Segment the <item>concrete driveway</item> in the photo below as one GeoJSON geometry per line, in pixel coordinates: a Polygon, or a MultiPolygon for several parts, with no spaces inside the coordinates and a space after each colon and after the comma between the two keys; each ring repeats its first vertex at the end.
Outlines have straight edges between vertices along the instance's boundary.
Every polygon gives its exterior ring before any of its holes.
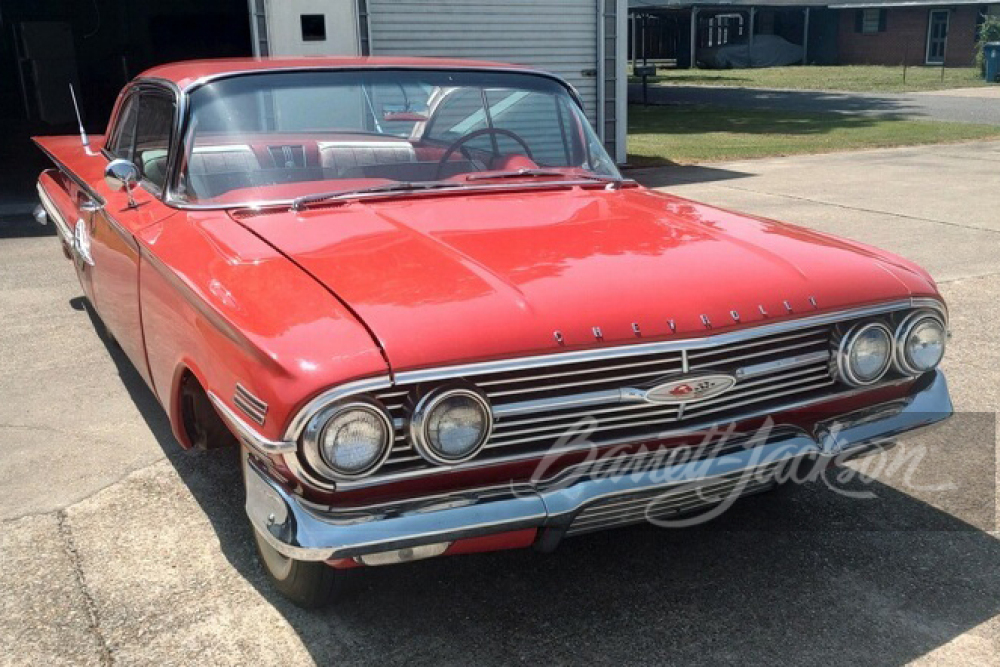
{"type": "MultiPolygon", "coordinates": [[[[993,87],[899,94],[881,93],[855,93],[832,91],[806,91],[726,87],[661,85],[650,84],[648,96],[650,104],[694,104],[753,109],[771,109],[780,111],[876,115],[966,123],[1000,125],[1000,87],[993,87]]],[[[637,104],[642,102],[642,84],[630,84],[629,99],[637,104]]]]}
{"type": "Polygon", "coordinates": [[[876,483],[877,498],[859,502],[814,486],[749,499],[706,528],[670,532],[646,526],[575,538],[553,555],[519,552],[456,557],[368,571],[355,580],[348,603],[317,614],[300,611],[272,593],[255,562],[241,507],[239,476],[231,452],[181,453],[155,400],[114,345],[98,334],[54,238],[22,235],[0,240],[0,512],[0,664],[451,664],[564,663],[835,664],[996,664],[1000,649],[1000,544],[996,530],[995,416],[1000,402],[1000,348],[996,341],[1000,287],[1000,189],[986,187],[1000,168],[1000,143],[945,146],[767,160],[635,173],[640,180],[682,195],[851,237],[918,259],[937,277],[950,304],[954,336],[945,366],[959,415],[946,426],[918,437],[940,452],[933,471],[958,485],[950,499],[914,492],[891,480],[876,483]]]}

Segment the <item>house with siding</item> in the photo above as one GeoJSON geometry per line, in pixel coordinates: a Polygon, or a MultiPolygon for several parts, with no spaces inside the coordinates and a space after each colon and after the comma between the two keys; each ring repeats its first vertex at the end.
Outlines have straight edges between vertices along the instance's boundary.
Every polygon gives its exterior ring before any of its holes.
{"type": "Polygon", "coordinates": [[[956,0],[946,4],[938,0],[733,0],[729,2],[692,0],[630,0],[628,47],[630,58],[674,62],[680,67],[696,66],[700,51],[726,44],[751,44],[757,35],[774,35],[801,47],[801,64],[942,65],[950,68],[973,65],[975,41],[979,26],[988,14],[1000,15],[1000,5],[982,0],[956,0]]]}

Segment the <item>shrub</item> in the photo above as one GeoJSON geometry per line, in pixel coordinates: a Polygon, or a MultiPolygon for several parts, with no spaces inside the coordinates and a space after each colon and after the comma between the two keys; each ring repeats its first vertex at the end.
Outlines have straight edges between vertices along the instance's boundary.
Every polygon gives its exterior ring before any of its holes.
{"type": "Polygon", "coordinates": [[[984,44],[991,42],[1000,42],[1000,16],[991,15],[986,17],[979,30],[976,43],[976,50],[975,63],[984,74],[985,72],[984,44]]]}

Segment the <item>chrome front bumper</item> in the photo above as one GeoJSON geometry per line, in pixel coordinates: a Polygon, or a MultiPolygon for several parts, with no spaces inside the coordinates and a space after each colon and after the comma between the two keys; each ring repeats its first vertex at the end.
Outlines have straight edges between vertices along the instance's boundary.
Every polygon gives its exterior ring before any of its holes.
{"type": "Polygon", "coordinates": [[[530,528],[541,529],[540,547],[553,548],[572,525],[576,516],[588,508],[615,498],[629,498],[705,484],[710,485],[737,475],[751,476],[804,459],[826,459],[864,449],[874,443],[888,441],[901,434],[945,420],[953,411],[945,378],[939,371],[921,380],[922,387],[912,396],[827,420],[816,428],[815,437],[800,429],[776,428],[766,441],[712,458],[674,462],[641,472],[603,476],[566,471],[543,485],[508,485],[356,508],[332,508],[313,505],[290,493],[250,457],[245,455],[246,511],[255,529],[279,552],[294,559],[319,561],[356,556],[530,528]]]}

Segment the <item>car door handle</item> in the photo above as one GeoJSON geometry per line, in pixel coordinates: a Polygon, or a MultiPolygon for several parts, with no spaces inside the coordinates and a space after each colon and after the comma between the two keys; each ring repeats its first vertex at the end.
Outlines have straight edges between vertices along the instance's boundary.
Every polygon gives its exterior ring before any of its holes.
{"type": "Polygon", "coordinates": [[[102,205],[90,200],[83,202],[79,207],[80,212],[92,213],[97,212],[103,208],[102,205]]]}

